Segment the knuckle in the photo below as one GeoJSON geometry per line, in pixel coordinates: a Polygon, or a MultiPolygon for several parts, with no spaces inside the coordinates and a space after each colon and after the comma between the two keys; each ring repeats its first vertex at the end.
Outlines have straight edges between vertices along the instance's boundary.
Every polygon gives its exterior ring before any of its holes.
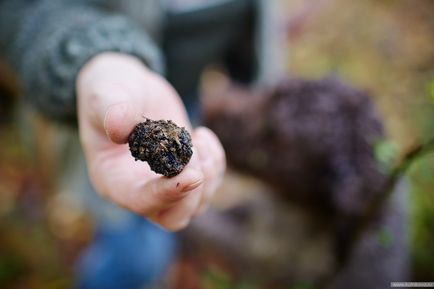
{"type": "Polygon", "coordinates": [[[182,188],[182,184],[178,182],[174,185],[164,188],[157,192],[156,193],[160,199],[163,203],[171,203],[179,201],[183,199],[188,193],[189,192],[184,192],[179,188],[182,188]]]}
{"type": "Polygon", "coordinates": [[[163,202],[168,203],[178,202],[184,198],[186,193],[184,193],[176,191],[167,191],[161,195],[161,198],[163,202]]]}
{"type": "Polygon", "coordinates": [[[207,127],[201,126],[197,128],[195,132],[196,134],[200,135],[204,136],[203,135],[208,133],[209,129],[207,127]]]}

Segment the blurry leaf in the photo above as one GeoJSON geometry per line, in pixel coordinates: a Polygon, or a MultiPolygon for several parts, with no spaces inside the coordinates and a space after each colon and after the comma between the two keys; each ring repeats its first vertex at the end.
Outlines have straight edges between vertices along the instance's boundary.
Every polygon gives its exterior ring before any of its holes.
{"type": "Polygon", "coordinates": [[[4,285],[9,283],[17,279],[22,276],[25,272],[26,271],[25,264],[23,260],[17,256],[13,254],[8,254],[5,256],[1,256],[0,259],[0,285],[4,285]]]}
{"type": "Polygon", "coordinates": [[[432,101],[434,102],[434,79],[432,80],[431,81],[429,85],[429,90],[430,96],[432,101]]]}
{"type": "Polygon", "coordinates": [[[290,288],[293,289],[315,289],[315,285],[312,282],[308,281],[305,281],[301,282],[297,284],[290,288]]]}
{"type": "Polygon", "coordinates": [[[416,278],[421,279],[432,279],[434,275],[432,268],[434,268],[434,252],[433,248],[434,240],[434,153],[424,158],[417,160],[413,166],[411,171],[410,178],[412,184],[411,189],[412,203],[411,210],[411,236],[412,242],[411,247],[413,268],[416,278]]]}
{"type": "Polygon", "coordinates": [[[379,244],[386,248],[388,248],[392,245],[394,241],[394,237],[392,231],[388,228],[384,228],[379,232],[378,237],[379,244]]]}
{"type": "Polygon", "coordinates": [[[253,284],[250,282],[242,281],[242,282],[236,285],[234,289],[258,289],[260,288],[259,285],[253,284]]]}
{"type": "Polygon", "coordinates": [[[58,278],[50,282],[46,282],[49,284],[47,284],[45,289],[59,289],[68,288],[72,288],[72,286],[70,278],[64,278],[60,277],[62,278],[58,278]]]}
{"type": "Polygon", "coordinates": [[[219,268],[213,266],[211,267],[210,267],[208,271],[207,271],[203,274],[201,282],[204,289],[233,289],[234,287],[231,280],[230,276],[225,272],[219,268]]]}
{"type": "Polygon", "coordinates": [[[374,151],[375,157],[382,167],[388,172],[393,168],[393,166],[397,159],[398,153],[398,147],[394,142],[387,140],[384,140],[377,142],[374,147],[374,151]]]}

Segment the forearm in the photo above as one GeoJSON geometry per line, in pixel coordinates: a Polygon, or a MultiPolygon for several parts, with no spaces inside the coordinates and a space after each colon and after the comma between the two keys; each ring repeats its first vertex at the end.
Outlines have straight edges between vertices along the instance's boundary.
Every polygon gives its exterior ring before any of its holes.
{"type": "Polygon", "coordinates": [[[37,109],[49,117],[64,120],[74,120],[76,116],[75,82],[79,70],[90,58],[104,51],[116,51],[128,54],[134,55],[145,63],[152,69],[162,72],[163,66],[159,51],[150,38],[131,22],[121,16],[113,16],[96,7],[72,1],[43,1],[5,0],[0,2],[0,54],[10,65],[20,80],[24,95],[37,109]]]}

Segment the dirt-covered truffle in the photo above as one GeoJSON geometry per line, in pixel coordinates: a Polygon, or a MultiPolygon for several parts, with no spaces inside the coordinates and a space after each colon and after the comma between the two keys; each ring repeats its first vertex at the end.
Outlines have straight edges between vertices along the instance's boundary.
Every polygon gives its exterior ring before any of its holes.
{"type": "Polygon", "coordinates": [[[163,120],[154,121],[146,118],[146,121],[138,124],[136,126],[129,136],[129,145],[132,156],[137,160],[146,161],[154,172],[168,177],[172,177],[178,175],[188,163],[193,153],[192,148],[191,136],[186,129],[182,127],[178,127],[175,123],[170,120],[167,121],[163,120]]]}

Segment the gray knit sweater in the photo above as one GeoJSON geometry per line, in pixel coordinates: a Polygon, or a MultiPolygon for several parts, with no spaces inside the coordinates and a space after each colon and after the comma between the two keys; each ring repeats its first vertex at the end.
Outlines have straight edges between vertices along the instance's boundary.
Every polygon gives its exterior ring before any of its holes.
{"type": "Polygon", "coordinates": [[[108,10],[85,1],[78,1],[42,0],[38,1],[22,0],[5,0],[0,2],[0,54],[17,74],[26,97],[41,111],[48,116],[63,120],[75,119],[75,96],[74,91],[76,74],[85,62],[98,53],[105,51],[117,51],[131,54],[137,56],[153,69],[161,72],[163,68],[162,57],[155,44],[147,34],[134,23],[127,18],[119,15],[111,14],[108,10]]]}
{"type": "Polygon", "coordinates": [[[182,95],[191,95],[195,93],[200,73],[207,64],[218,59],[230,63],[229,70],[235,78],[249,81],[254,79],[260,63],[258,55],[261,45],[257,45],[259,19],[257,13],[258,0],[224,0],[212,1],[208,8],[198,8],[180,12],[168,9],[168,1],[158,0],[31,0],[0,0],[0,58],[9,64],[18,77],[25,97],[40,111],[46,116],[60,120],[74,120],[76,116],[75,93],[75,78],[80,68],[93,56],[103,51],[115,51],[135,55],[152,69],[163,74],[166,66],[167,77],[182,95]]]}

